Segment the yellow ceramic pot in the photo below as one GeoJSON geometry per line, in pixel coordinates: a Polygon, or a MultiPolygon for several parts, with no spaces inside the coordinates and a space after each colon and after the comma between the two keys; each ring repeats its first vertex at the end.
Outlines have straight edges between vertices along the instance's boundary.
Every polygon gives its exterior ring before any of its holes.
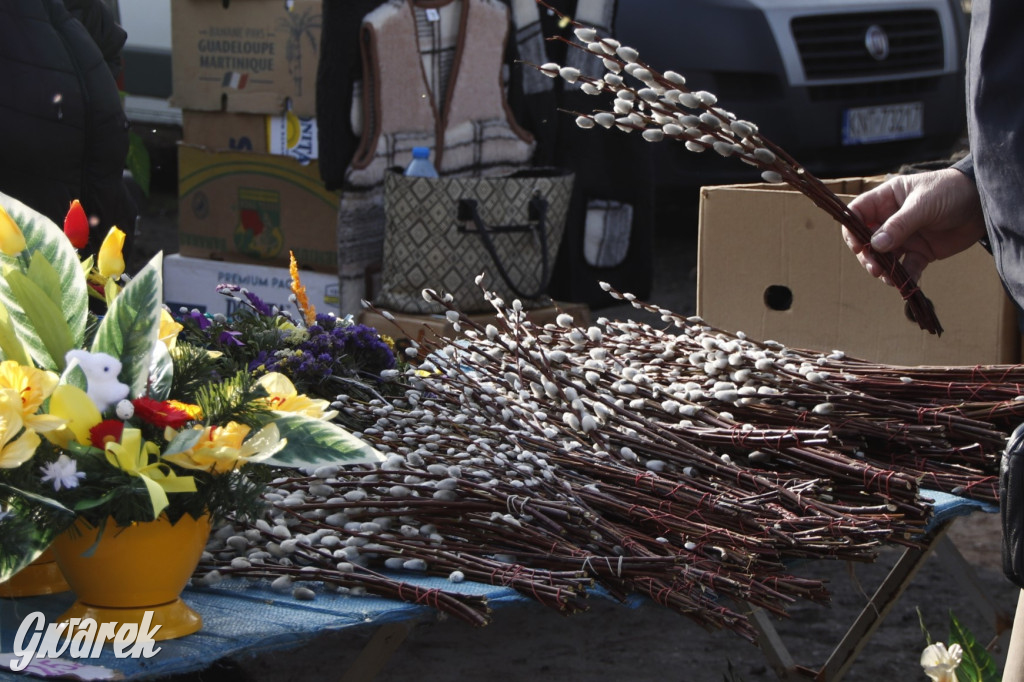
{"type": "Polygon", "coordinates": [[[69,587],[63,576],[51,550],[47,549],[37,559],[4,582],[0,583],[0,596],[5,598],[35,596],[58,593],[67,591],[69,587]]]}
{"type": "Polygon", "coordinates": [[[58,565],[78,599],[60,619],[93,618],[96,622],[141,623],[147,611],[153,611],[151,624],[161,626],[153,639],[160,640],[176,638],[198,631],[202,625],[202,618],[179,598],[198,562],[211,530],[209,515],[196,520],[186,514],[173,526],[163,514],[156,521],[135,523],[127,527],[119,527],[108,518],[97,543],[98,529],[81,519],[56,539],[52,546],[58,565]]]}

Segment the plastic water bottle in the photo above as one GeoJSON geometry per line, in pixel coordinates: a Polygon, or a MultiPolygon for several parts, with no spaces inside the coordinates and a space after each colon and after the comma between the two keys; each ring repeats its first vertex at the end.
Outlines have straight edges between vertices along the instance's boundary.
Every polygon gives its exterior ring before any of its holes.
{"type": "Polygon", "coordinates": [[[429,159],[430,153],[429,147],[413,147],[412,152],[413,158],[403,173],[407,176],[437,178],[439,174],[429,159]]]}

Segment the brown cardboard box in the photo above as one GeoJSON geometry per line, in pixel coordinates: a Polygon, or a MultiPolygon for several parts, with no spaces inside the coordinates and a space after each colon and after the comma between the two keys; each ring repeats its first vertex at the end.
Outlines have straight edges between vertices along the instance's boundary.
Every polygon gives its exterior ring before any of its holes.
{"type": "Polygon", "coordinates": [[[173,91],[170,104],[183,109],[278,114],[290,109],[300,116],[315,116],[315,77],[320,46],[321,0],[294,0],[289,10],[283,0],[172,0],[172,57],[173,91]]]}
{"type": "Polygon", "coordinates": [[[265,115],[206,111],[182,110],[182,141],[190,145],[206,147],[212,150],[263,153],[268,153],[265,115]]]}
{"type": "Polygon", "coordinates": [[[324,272],[337,273],[336,226],[339,196],[323,187],[316,160],[305,165],[287,156],[241,152],[217,151],[186,144],[179,144],[179,252],[186,256],[287,266],[289,251],[293,252],[301,267],[324,272]]]}
{"type": "MultiPolygon", "coordinates": [[[[922,276],[921,287],[933,303],[944,331],[940,338],[921,330],[904,316],[904,305],[896,290],[869,276],[843,242],[839,225],[802,194],[783,185],[753,184],[703,188],[701,192],[697,311],[709,324],[732,331],[742,331],[759,340],[773,339],[790,346],[826,351],[838,348],[855,357],[891,364],[918,365],[967,365],[1017,362],[1019,342],[1014,310],[1000,283],[991,256],[978,245],[950,259],[931,264],[922,276]]],[[[881,178],[829,180],[830,187],[847,201],[879,182],[881,178]]]]}
{"type": "Polygon", "coordinates": [[[212,150],[265,153],[285,155],[296,159],[303,164],[318,158],[318,135],[315,118],[300,118],[290,112],[280,115],[272,115],[182,110],[182,140],[187,144],[206,147],[212,150]]]}
{"type": "MultiPolygon", "coordinates": [[[[412,339],[420,343],[426,338],[432,338],[433,334],[449,337],[457,335],[445,315],[436,314],[428,315],[420,315],[401,313],[389,313],[393,319],[389,320],[379,312],[372,310],[362,310],[358,317],[358,322],[376,329],[382,334],[392,337],[400,346],[412,339]]],[[[572,316],[577,326],[585,326],[590,324],[590,310],[586,304],[569,302],[556,302],[553,306],[529,310],[526,317],[534,324],[546,324],[554,321],[558,314],[566,313],[572,316]]],[[[465,315],[469,319],[482,325],[492,323],[497,319],[495,315],[481,313],[465,315]]]]}

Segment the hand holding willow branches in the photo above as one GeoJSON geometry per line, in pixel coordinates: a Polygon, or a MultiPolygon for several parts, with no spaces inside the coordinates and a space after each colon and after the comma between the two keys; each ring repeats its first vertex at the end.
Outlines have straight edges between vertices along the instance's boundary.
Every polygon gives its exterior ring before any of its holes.
{"type": "Polygon", "coordinates": [[[909,276],[916,282],[925,268],[933,260],[947,258],[966,249],[985,236],[986,232],[979,196],[975,184],[966,176],[956,169],[944,169],[918,174],[896,176],[885,183],[855,198],[849,207],[873,232],[869,245],[847,228],[843,228],[844,239],[862,265],[871,275],[891,284],[888,274],[875,257],[876,252],[887,253],[900,259],[909,276]]]}

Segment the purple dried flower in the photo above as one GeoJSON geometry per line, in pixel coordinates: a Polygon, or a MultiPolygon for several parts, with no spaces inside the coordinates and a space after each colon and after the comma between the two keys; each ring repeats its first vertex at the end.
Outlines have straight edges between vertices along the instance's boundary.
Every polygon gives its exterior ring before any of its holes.
{"type": "Polygon", "coordinates": [[[239,337],[241,336],[241,332],[235,331],[230,331],[224,330],[218,336],[218,341],[225,345],[240,347],[246,345],[239,337]]]}

